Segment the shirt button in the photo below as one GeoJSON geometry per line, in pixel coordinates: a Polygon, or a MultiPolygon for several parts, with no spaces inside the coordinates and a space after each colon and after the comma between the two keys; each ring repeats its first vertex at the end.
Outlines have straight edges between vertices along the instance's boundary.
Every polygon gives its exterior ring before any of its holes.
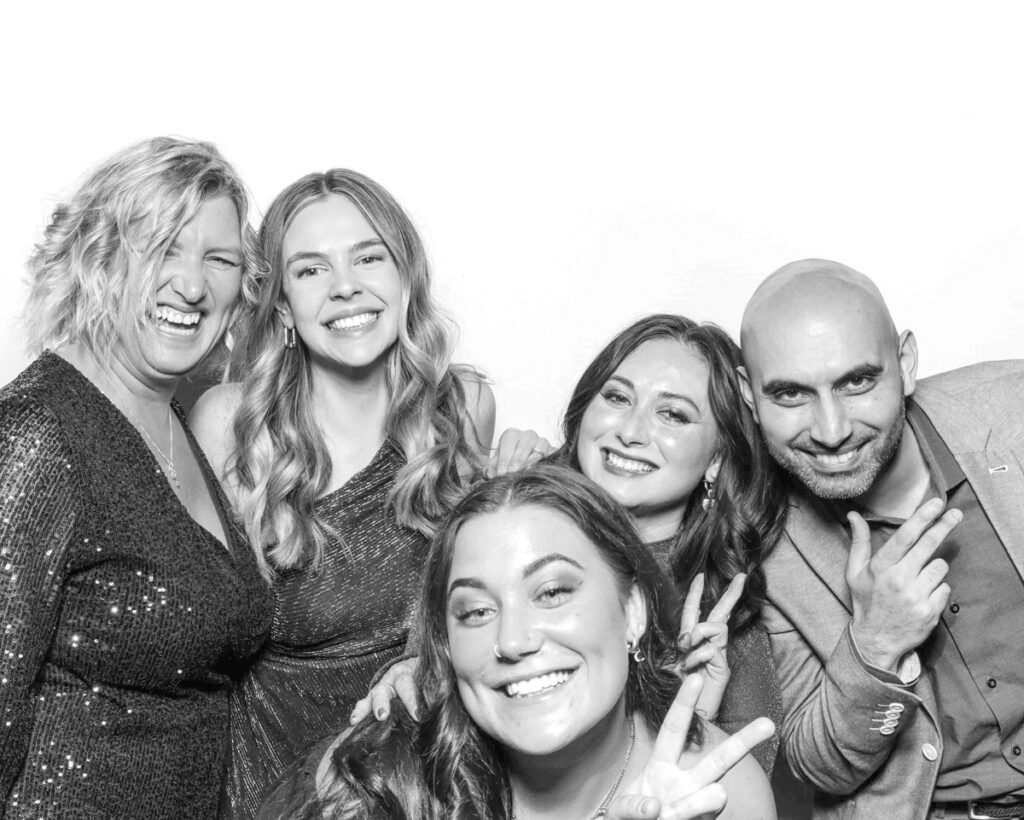
{"type": "Polygon", "coordinates": [[[986,683],[989,688],[992,689],[996,688],[997,685],[997,681],[993,678],[989,678],[986,683]]]}
{"type": "Polygon", "coordinates": [[[922,747],[922,753],[925,758],[930,761],[935,761],[938,757],[938,752],[935,746],[929,743],[925,743],[922,747]]]}
{"type": "Polygon", "coordinates": [[[950,606],[950,610],[953,614],[958,613],[960,609],[960,605],[957,603],[952,603],[950,606]]]}
{"type": "Polygon", "coordinates": [[[895,731],[894,727],[885,725],[880,727],[879,732],[882,735],[892,735],[895,731]]]}
{"type": "Polygon", "coordinates": [[[905,707],[901,703],[895,702],[889,704],[889,710],[899,713],[903,712],[905,707]]]}

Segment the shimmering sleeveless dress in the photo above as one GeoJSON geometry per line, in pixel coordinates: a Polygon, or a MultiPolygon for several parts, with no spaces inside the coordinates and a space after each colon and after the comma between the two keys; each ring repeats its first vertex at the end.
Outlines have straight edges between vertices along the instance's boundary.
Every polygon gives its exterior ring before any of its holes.
{"type": "Polygon", "coordinates": [[[275,610],[270,642],[235,692],[231,704],[232,763],[222,814],[230,818],[252,818],[266,792],[289,764],[315,742],[346,727],[353,704],[366,693],[378,667],[402,653],[427,551],[424,536],[398,525],[386,501],[404,459],[391,444],[385,443],[369,464],[341,488],[317,501],[317,512],[342,537],[328,542],[319,572],[306,568],[283,576],[275,586],[275,610]]]}

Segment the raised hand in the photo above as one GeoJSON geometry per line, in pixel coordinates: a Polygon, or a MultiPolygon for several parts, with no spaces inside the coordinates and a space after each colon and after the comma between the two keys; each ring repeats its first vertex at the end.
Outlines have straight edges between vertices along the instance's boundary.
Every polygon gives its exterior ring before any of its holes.
{"type": "Polygon", "coordinates": [[[709,721],[715,719],[726,687],[732,674],[725,657],[728,640],[728,620],[741,595],[747,574],[741,573],[735,576],[704,622],[700,622],[700,608],[704,587],[704,573],[699,573],[691,584],[684,602],[681,619],[678,646],[683,655],[683,671],[688,674],[701,673],[705,678],[705,684],[696,707],[696,712],[709,721]]]}
{"type": "Polygon", "coordinates": [[[389,715],[393,698],[399,697],[411,717],[418,720],[418,694],[414,679],[418,664],[418,657],[410,657],[397,662],[387,669],[380,679],[363,698],[356,703],[349,719],[351,725],[357,724],[372,712],[378,721],[386,719],[389,715]]]}
{"type": "Polygon", "coordinates": [[[859,514],[852,512],[848,515],[853,535],[846,571],[846,580],[851,591],[854,612],[852,630],[857,647],[867,662],[886,670],[895,671],[900,658],[920,645],[935,627],[950,595],[950,587],[944,580],[950,567],[944,559],[932,557],[948,534],[963,519],[960,510],[951,509],[942,514],[943,501],[935,498],[920,506],[872,557],[869,526],[859,514]]]}
{"type": "Polygon", "coordinates": [[[774,724],[768,718],[759,718],[717,745],[706,750],[692,766],[685,767],[683,762],[686,740],[694,709],[703,685],[703,679],[695,674],[683,682],[655,740],[651,755],[640,777],[627,786],[622,794],[611,803],[607,816],[611,820],[646,820],[653,817],[662,820],[691,820],[716,815],[726,804],[726,792],[718,780],[757,745],[772,736],[774,724]]]}
{"type": "Polygon", "coordinates": [[[554,450],[553,446],[545,439],[532,430],[521,430],[510,427],[502,433],[487,465],[484,471],[486,477],[490,478],[526,468],[554,450]]]}

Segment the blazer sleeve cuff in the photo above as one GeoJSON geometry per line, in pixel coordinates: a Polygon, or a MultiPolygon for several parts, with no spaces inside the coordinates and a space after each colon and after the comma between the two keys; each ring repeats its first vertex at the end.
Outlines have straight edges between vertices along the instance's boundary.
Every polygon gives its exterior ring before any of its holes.
{"type": "Polygon", "coordinates": [[[917,683],[921,674],[921,666],[919,657],[915,651],[911,651],[903,655],[900,659],[895,673],[870,663],[865,659],[860,651],[852,631],[852,620],[846,630],[853,654],[858,662],[867,672],[883,682],[896,686],[911,688],[917,683]]]}

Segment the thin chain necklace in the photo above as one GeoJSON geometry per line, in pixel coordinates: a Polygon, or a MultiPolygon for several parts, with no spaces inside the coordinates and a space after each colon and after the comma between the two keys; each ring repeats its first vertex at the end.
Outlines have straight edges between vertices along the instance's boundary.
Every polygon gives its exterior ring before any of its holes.
{"type": "MultiPolygon", "coordinates": [[[[597,820],[606,816],[608,808],[618,789],[624,777],[628,767],[635,744],[636,737],[635,724],[635,719],[631,714],[630,719],[630,739],[624,763],[616,779],[606,794],[597,808],[588,818],[588,820],[597,820]]],[[[517,816],[513,807],[511,820],[517,820],[517,816]]]]}
{"type": "Polygon", "coordinates": [[[138,429],[153,446],[167,465],[164,469],[171,481],[178,490],[181,486],[173,460],[173,414],[169,404],[167,409],[168,419],[168,432],[170,456],[166,454],[148,432],[143,424],[126,403],[125,408],[138,429]]]}

